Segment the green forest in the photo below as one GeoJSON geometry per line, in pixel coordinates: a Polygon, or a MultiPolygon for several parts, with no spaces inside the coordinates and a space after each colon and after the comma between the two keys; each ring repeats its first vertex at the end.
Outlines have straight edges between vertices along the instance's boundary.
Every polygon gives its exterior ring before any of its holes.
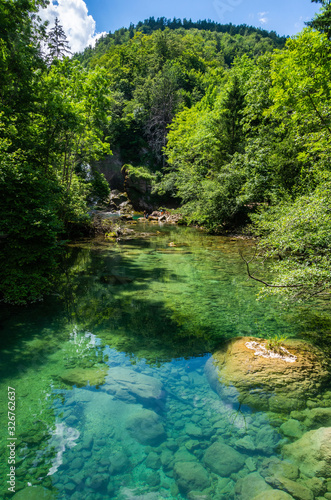
{"type": "Polygon", "coordinates": [[[252,265],[246,259],[248,272],[252,275],[251,266],[257,269],[257,277],[265,282],[263,293],[277,293],[283,299],[302,300],[317,296],[328,298],[331,285],[331,6],[329,0],[314,0],[322,9],[302,32],[291,38],[280,37],[275,33],[247,26],[223,25],[209,21],[150,19],[107,35],[80,54],[71,55],[64,31],[58,22],[51,30],[38,18],[38,10],[48,3],[44,0],[0,0],[0,99],[0,299],[8,303],[23,304],[40,300],[53,290],[66,241],[88,233],[93,220],[89,214],[92,204],[105,202],[112,188],[98,169],[98,160],[115,153],[129,176],[145,179],[149,183],[156,209],[165,200],[183,214],[185,223],[198,225],[213,234],[242,232],[257,237],[257,249],[252,265]],[[269,259],[273,278],[269,283],[258,271],[258,259],[269,259]]]}

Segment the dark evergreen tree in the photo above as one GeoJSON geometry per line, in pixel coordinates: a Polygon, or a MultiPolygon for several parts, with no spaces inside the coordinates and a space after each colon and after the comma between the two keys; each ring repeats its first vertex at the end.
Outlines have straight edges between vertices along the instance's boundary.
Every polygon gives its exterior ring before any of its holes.
{"type": "Polygon", "coordinates": [[[323,33],[326,33],[328,39],[331,39],[331,0],[311,0],[315,3],[322,3],[322,8],[319,14],[318,14],[310,21],[306,23],[306,24],[323,33]]]}
{"type": "Polygon", "coordinates": [[[55,22],[55,26],[49,30],[48,37],[48,48],[49,52],[47,58],[50,63],[57,59],[61,59],[67,55],[71,55],[70,46],[67,40],[67,38],[62,26],[59,22],[58,18],[56,16],[55,22]]]}

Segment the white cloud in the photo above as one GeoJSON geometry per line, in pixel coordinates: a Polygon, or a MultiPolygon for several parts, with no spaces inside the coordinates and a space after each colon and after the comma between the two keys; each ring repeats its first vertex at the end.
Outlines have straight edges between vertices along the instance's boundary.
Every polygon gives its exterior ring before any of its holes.
{"type": "Polygon", "coordinates": [[[260,12],[258,13],[259,19],[259,23],[260,21],[263,25],[264,24],[268,23],[268,19],[267,16],[268,12],[260,12]]]}
{"type": "Polygon", "coordinates": [[[57,16],[65,32],[72,52],[81,52],[86,47],[90,45],[94,46],[96,40],[107,32],[96,33],[96,23],[92,16],[88,14],[88,10],[84,0],[52,0],[46,9],[39,10],[39,15],[43,21],[49,21],[49,28],[53,27],[55,19],[57,16]]]}

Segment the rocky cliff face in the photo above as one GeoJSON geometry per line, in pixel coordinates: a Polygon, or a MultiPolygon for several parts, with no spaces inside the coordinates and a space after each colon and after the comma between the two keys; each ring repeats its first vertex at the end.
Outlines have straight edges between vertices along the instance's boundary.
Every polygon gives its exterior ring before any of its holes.
{"type": "Polygon", "coordinates": [[[101,160],[95,163],[95,165],[100,172],[103,173],[110,186],[111,190],[123,193],[125,192],[135,211],[142,211],[147,210],[149,213],[161,206],[166,206],[170,208],[176,208],[180,205],[178,201],[168,196],[162,196],[152,193],[152,187],[150,181],[138,177],[134,175],[129,175],[127,170],[123,168],[124,162],[119,151],[114,149],[113,155],[107,155],[101,160]]]}

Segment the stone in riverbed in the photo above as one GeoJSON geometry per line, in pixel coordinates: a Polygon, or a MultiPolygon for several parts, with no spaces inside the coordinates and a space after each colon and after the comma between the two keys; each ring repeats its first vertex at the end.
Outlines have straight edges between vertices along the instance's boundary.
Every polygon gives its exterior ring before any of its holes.
{"type": "Polygon", "coordinates": [[[316,429],[322,427],[331,427],[331,408],[315,408],[307,410],[302,412],[305,416],[304,424],[309,430],[316,429]]]}
{"type": "Polygon", "coordinates": [[[174,475],[178,486],[180,490],[186,493],[190,491],[202,491],[210,486],[210,480],[207,472],[200,463],[193,462],[177,462],[174,467],[174,475]]]}
{"type": "Polygon", "coordinates": [[[331,427],[323,428],[306,432],[301,438],[294,442],[283,447],[282,452],[283,456],[298,466],[301,473],[311,478],[315,476],[326,478],[331,478],[331,427]]]}
{"type": "Polygon", "coordinates": [[[275,490],[271,489],[271,490],[263,492],[258,495],[251,500],[293,500],[293,497],[287,493],[283,491],[279,490],[275,490]]]}
{"type": "Polygon", "coordinates": [[[120,451],[113,453],[110,458],[110,465],[109,472],[114,475],[124,472],[130,469],[131,465],[130,461],[126,454],[121,451],[120,451]]]}
{"type": "Polygon", "coordinates": [[[186,448],[179,448],[179,449],[174,455],[174,462],[196,462],[197,460],[197,458],[191,453],[186,448]]]}
{"type": "Polygon", "coordinates": [[[146,458],[145,463],[146,467],[157,470],[161,467],[161,462],[160,458],[158,454],[154,452],[150,452],[146,458]]]}
{"type": "Polygon", "coordinates": [[[247,337],[238,337],[228,342],[207,361],[205,368],[205,372],[212,388],[224,399],[235,404],[246,404],[259,410],[282,411],[289,411],[304,408],[308,398],[314,397],[330,379],[330,373],[327,360],[321,351],[315,347],[302,341],[287,340],[285,346],[290,354],[283,357],[270,357],[267,351],[252,347],[260,345],[265,347],[266,341],[262,339],[247,337]]]}
{"type": "Polygon", "coordinates": [[[294,464],[277,458],[273,457],[264,460],[262,464],[261,469],[259,471],[262,477],[280,476],[285,477],[292,480],[296,480],[299,476],[299,471],[298,466],[294,464]]]}
{"type": "Polygon", "coordinates": [[[299,483],[286,478],[280,476],[276,478],[277,477],[265,477],[266,482],[275,488],[282,490],[290,494],[294,498],[300,500],[314,500],[314,496],[311,490],[299,483]]]}
{"type": "Polygon", "coordinates": [[[247,435],[242,438],[237,440],[235,443],[236,448],[240,450],[249,451],[255,451],[255,446],[253,441],[251,437],[247,435]]]}
{"type": "Polygon", "coordinates": [[[91,386],[98,386],[103,384],[105,380],[108,369],[108,366],[98,366],[100,367],[86,368],[77,368],[66,370],[60,375],[62,381],[69,385],[80,387],[91,386]]]}
{"type": "Polygon", "coordinates": [[[289,420],[282,424],[280,428],[280,429],[285,436],[292,438],[299,438],[301,437],[303,433],[303,429],[304,429],[301,423],[297,420],[293,419],[289,419],[289,420]]]}
{"type": "Polygon", "coordinates": [[[236,500],[250,500],[263,492],[265,492],[272,489],[265,481],[261,475],[257,472],[252,472],[254,473],[249,474],[243,478],[238,480],[235,487],[235,495],[236,500]]]}
{"type": "Polygon", "coordinates": [[[189,423],[185,425],[185,433],[187,434],[191,437],[198,438],[202,438],[203,434],[202,429],[198,426],[192,423],[189,423]]]}
{"type": "Polygon", "coordinates": [[[228,477],[233,473],[238,471],[243,465],[247,457],[235,450],[231,447],[221,442],[215,441],[206,451],[204,457],[204,463],[215,473],[223,477],[228,477]]]}
{"type": "Polygon", "coordinates": [[[53,500],[55,499],[55,495],[50,491],[38,485],[39,486],[29,486],[18,492],[12,497],[12,500],[53,500]]]}
{"type": "Polygon", "coordinates": [[[115,367],[117,368],[110,368],[107,375],[103,389],[107,392],[126,402],[134,403],[138,402],[145,405],[152,406],[160,404],[161,400],[164,396],[164,392],[162,389],[162,383],[156,378],[148,376],[127,368],[115,367]]]}
{"type": "Polygon", "coordinates": [[[126,427],[132,437],[133,437],[139,442],[144,445],[157,445],[165,439],[166,435],[160,417],[154,412],[150,410],[146,409],[141,409],[130,417],[127,422],[126,427]]]}
{"type": "Polygon", "coordinates": [[[263,452],[264,454],[271,455],[276,447],[280,439],[280,435],[275,430],[271,428],[267,425],[268,426],[262,426],[257,433],[255,438],[256,446],[256,450],[263,452]]]}

